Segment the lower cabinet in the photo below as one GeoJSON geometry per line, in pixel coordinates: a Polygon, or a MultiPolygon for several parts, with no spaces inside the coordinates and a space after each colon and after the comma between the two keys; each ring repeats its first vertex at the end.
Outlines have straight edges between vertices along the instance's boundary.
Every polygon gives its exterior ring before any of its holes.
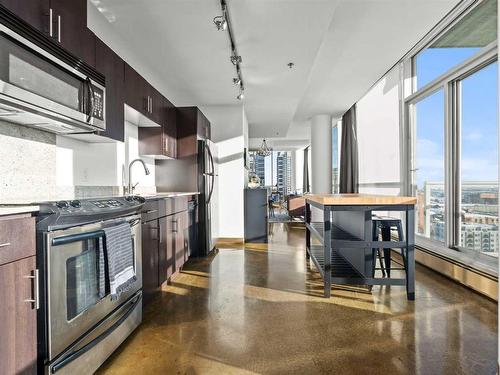
{"type": "Polygon", "coordinates": [[[183,197],[179,197],[165,205],[166,202],[152,201],[146,203],[142,217],[143,222],[142,227],[142,251],[143,285],[144,304],[149,303],[158,291],[160,286],[172,276],[176,272],[180,270],[189,257],[188,251],[189,247],[189,218],[187,209],[187,205],[183,205],[183,197]],[[185,210],[173,214],[177,207],[183,207],[186,206],[185,210]]]}
{"type": "Polygon", "coordinates": [[[37,308],[40,302],[38,298],[38,276],[36,268],[35,243],[35,227],[34,218],[28,217],[14,217],[10,218],[0,217],[0,333],[0,361],[1,367],[0,374],[37,374],[37,308]]]}
{"type": "Polygon", "coordinates": [[[147,304],[154,296],[157,291],[160,284],[158,275],[159,255],[159,240],[158,219],[149,221],[142,224],[142,264],[143,286],[143,298],[144,304],[147,304]]]}
{"type": "Polygon", "coordinates": [[[161,221],[160,227],[165,239],[160,248],[160,261],[159,265],[160,285],[167,280],[176,272],[180,270],[188,258],[187,250],[188,250],[188,211],[184,211],[160,219],[161,221]]]}

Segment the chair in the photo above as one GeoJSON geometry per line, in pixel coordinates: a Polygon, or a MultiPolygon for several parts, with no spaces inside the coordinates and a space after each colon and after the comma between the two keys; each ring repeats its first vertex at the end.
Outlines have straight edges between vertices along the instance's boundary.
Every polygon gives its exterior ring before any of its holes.
{"type": "MultiPolygon", "coordinates": [[[[372,227],[373,241],[378,241],[381,234],[382,238],[382,241],[391,241],[391,233],[392,229],[396,229],[398,236],[398,241],[404,241],[404,239],[401,220],[399,219],[388,217],[381,217],[374,215],[372,217],[372,227]]],[[[383,248],[384,255],[382,258],[379,248],[374,248],[373,251],[373,275],[375,271],[376,260],[375,257],[378,257],[382,272],[384,277],[390,277],[391,267],[391,248],[383,248]]],[[[407,269],[405,252],[403,248],[401,248],[401,254],[403,261],[403,265],[405,272],[407,269]]]]}

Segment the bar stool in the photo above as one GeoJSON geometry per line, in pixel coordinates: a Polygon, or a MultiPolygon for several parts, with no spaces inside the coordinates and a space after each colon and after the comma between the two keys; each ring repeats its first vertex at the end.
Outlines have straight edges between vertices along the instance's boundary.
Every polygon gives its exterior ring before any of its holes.
{"type": "MultiPolygon", "coordinates": [[[[382,241],[391,241],[391,229],[396,229],[398,236],[398,241],[404,241],[401,219],[399,219],[388,217],[381,217],[373,214],[372,219],[372,227],[373,241],[378,241],[380,233],[382,237],[382,241]]],[[[384,254],[382,259],[379,248],[373,248],[373,273],[374,275],[376,263],[375,265],[375,252],[379,259],[383,276],[390,277],[391,265],[391,248],[383,248],[384,254]],[[381,262],[383,258],[384,262],[381,262]]],[[[405,253],[403,248],[401,248],[401,254],[403,261],[403,266],[405,271],[407,270],[405,253]]]]}

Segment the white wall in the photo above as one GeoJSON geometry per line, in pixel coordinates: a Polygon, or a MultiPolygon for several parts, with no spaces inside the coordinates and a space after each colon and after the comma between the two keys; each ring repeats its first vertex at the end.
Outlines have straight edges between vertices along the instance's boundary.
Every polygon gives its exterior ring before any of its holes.
{"type": "Polygon", "coordinates": [[[359,156],[359,193],[370,193],[394,195],[398,195],[401,189],[400,168],[400,138],[399,115],[399,96],[398,92],[399,78],[399,67],[395,67],[372,88],[357,104],[357,129],[359,156]]]}
{"type": "Polygon", "coordinates": [[[242,105],[223,105],[221,106],[201,106],[200,109],[211,122],[212,140],[217,145],[218,159],[218,203],[219,209],[218,216],[219,238],[244,238],[244,192],[246,171],[244,167],[243,153],[248,141],[248,126],[244,109],[242,105]]]}

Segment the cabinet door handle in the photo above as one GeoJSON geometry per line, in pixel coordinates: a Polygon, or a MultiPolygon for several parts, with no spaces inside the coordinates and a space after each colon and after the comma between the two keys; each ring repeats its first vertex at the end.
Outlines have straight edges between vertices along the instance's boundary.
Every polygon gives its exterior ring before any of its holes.
{"type": "Polygon", "coordinates": [[[158,212],[158,210],[146,210],[148,211],[143,211],[140,213],[145,214],[150,214],[158,212]]]}
{"type": "Polygon", "coordinates": [[[61,17],[62,16],[58,15],[58,42],[61,43],[61,17]]]}
{"type": "Polygon", "coordinates": [[[11,245],[11,243],[9,242],[5,242],[7,243],[2,243],[0,244],[0,248],[7,247],[11,245]]]}
{"type": "Polygon", "coordinates": [[[149,95],[147,98],[148,106],[148,113],[151,113],[150,99],[149,95]]]}
{"type": "Polygon", "coordinates": [[[39,289],[39,270],[35,269],[32,275],[25,276],[25,278],[34,280],[33,281],[34,287],[34,294],[33,299],[27,299],[24,301],[30,303],[34,304],[35,309],[38,310],[40,306],[39,289]]]}
{"type": "Polygon", "coordinates": [[[51,7],[49,10],[49,36],[52,37],[53,37],[53,10],[51,7]]]}

